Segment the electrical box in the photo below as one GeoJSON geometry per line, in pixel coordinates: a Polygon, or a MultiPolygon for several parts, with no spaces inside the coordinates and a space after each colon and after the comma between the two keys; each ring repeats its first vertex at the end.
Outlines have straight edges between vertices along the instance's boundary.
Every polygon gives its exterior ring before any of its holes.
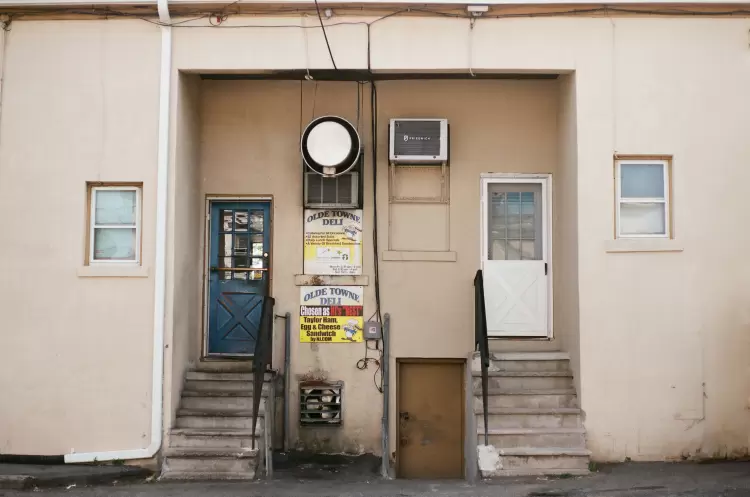
{"type": "Polygon", "coordinates": [[[363,335],[366,340],[378,340],[382,338],[381,327],[381,323],[374,321],[369,321],[365,323],[364,331],[363,335]]]}

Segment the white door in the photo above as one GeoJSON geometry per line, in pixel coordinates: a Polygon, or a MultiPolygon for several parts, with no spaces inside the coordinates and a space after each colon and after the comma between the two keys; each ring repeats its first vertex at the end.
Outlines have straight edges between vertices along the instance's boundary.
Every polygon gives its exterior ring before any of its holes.
{"type": "Polygon", "coordinates": [[[549,252],[549,210],[547,178],[484,178],[482,182],[483,237],[482,263],[488,335],[492,337],[547,337],[551,335],[550,316],[550,290],[551,272],[549,252]]]}

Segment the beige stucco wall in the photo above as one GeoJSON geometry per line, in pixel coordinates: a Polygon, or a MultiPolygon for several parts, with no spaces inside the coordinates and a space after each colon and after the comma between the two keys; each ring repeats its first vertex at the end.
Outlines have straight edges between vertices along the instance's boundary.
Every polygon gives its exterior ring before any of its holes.
{"type": "MultiPolygon", "coordinates": [[[[202,195],[223,194],[273,196],[273,232],[272,247],[273,269],[272,293],[276,300],[276,314],[292,313],[292,330],[298,330],[299,289],[294,282],[294,274],[302,274],[302,213],[301,184],[302,172],[298,149],[301,118],[306,123],[311,117],[315,93],[315,114],[330,113],[342,115],[354,121],[356,117],[356,83],[321,84],[316,93],[313,85],[305,83],[300,111],[300,82],[273,82],[265,83],[204,81],[202,96],[202,144],[200,171],[202,195]]],[[[373,450],[379,439],[378,411],[374,411],[369,401],[377,397],[372,382],[372,372],[359,373],[354,364],[364,354],[363,345],[333,344],[329,345],[301,344],[297,335],[292,334],[292,398],[298,395],[296,381],[299,375],[312,372],[316,377],[346,381],[344,428],[302,432],[308,446],[331,452],[373,450]]],[[[283,359],[283,320],[276,320],[275,328],[274,364],[281,369],[283,359]]],[[[297,403],[291,403],[291,441],[297,441],[297,403]]],[[[370,295],[368,308],[372,309],[372,299],[370,295]]],[[[367,235],[365,239],[366,246],[371,246],[367,235]]],[[[365,260],[367,267],[373,262],[365,260]]]]}
{"type": "Polygon", "coordinates": [[[559,338],[559,348],[569,353],[571,368],[574,374],[574,381],[580,398],[580,382],[581,376],[580,359],[579,310],[579,298],[578,275],[579,270],[578,251],[578,223],[577,140],[576,97],[575,73],[560,75],[557,122],[558,138],[558,172],[554,186],[556,203],[552,218],[555,228],[553,243],[553,279],[555,287],[554,302],[555,336],[559,338]]]}
{"type": "MultiPolygon", "coordinates": [[[[371,26],[371,64],[374,70],[438,70],[475,71],[556,71],[575,74],[575,91],[552,82],[461,83],[478,89],[504,85],[519,98],[507,101],[500,90],[453,95],[458,83],[383,83],[379,93],[382,116],[429,111],[452,118],[455,146],[477,162],[476,171],[493,167],[490,158],[461,140],[490,141],[484,131],[466,132],[479,120],[522,140],[513,144],[504,134],[492,135],[491,145],[505,144],[499,155],[515,159],[513,169],[542,161],[577,186],[577,205],[562,203],[557,215],[577,214],[580,386],[590,447],[598,460],[651,459],[744,452],[748,445],[748,277],[744,256],[750,240],[741,228],[750,154],[744,134],[750,119],[750,69],[746,63],[748,19],[666,19],[554,18],[478,20],[472,32],[464,19],[393,17],[371,26]],[[607,253],[613,230],[612,154],[674,154],[674,215],[676,252],[607,253]],[[571,113],[566,105],[575,101],[576,145],[570,146],[571,113]],[[486,112],[504,101],[518,124],[509,125],[504,112],[486,112]],[[545,142],[520,149],[529,134],[542,133],[545,142]]],[[[152,267],[159,51],[158,29],[141,21],[15,21],[9,36],[0,135],[0,205],[7,214],[1,221],[0,272],[8,282],[0,292],[0,350],[9,351],[0,365],[0,389],[4,396],[0,427],[0,452],[48,453],[145,447],[149,434],[153,278],[85,278],[77,275],[84,258],[86,181],[144,181],[144,264],[152,267]]],[[[238,193],[262,188],[275,196],[276,241],[283,235],[297,241],[274,244],[276,263],[289,260],[285,273],[301,272],[299,195],[286,202],[288,180],[299,181],[297,148],[286,143],[300,127],[298,83],[272,83],[277,89],[261,97],[251,90],[259,83],[202,83],[200,195],[229,185],[238,193]],[[284,171],[249,168],[260,157],[271,157],[284,171]],[[269,121],[275,134],[262,134],[269,121]]],[[[440,279],[446,277],[466,286],[478,264],[478,218],[454,224],[454,212],[468,219],[478,208],[478,182],[453,173],[450,248],[458,253],[458,263],[382,263],[383,311],[393,314],[393,355],[463,356],[471,341],[470,290],[460,295],[440,279]],[[395,292],[421,279],[430,293],[407,308],[395,292]],[[438,320],[434,308],[453,305],[460,311],[438,320]]],[[[318,29],[174,29],[176,71],[256,70],[331,66],[318,29]]],[[[338,449],[378,448],[380,399],[371,386],[371,373],[354,370],[362,346],[303,346],[293,341],[297,372],[318,368],[360,387],[347,389],[346,440],[331,441],[338,449]]],[[[341,25],[328,31],[339,68],[367,68],[367,31],[364,25],[341,25]]],[[[322,84],[317,95],[320,107],[352,117],[354,84],[328,93],[322,84]]],[[[290,279],[279,274],[273,288],[281,311],[295,311],[297,294],[290,279]]],[[[190,239],[192,227],[174,225],[174,240],[190,239]]],[[[171,261],[170,285],[185,258],[171,261]]],[[[311,91],[308,83],[303,116],[309,120],[311,91]]],[[[253,22],[288,24],[294,20],[253,18],[253,22]]],[[[191,181],[176,171],[173,187],[191,181]]],[[[176,361],[165,375],[178,374],[183,367],[176,361]]],[[[380,234],[388,233],[387,216],[381,216],[380,234]]],[[[386,191],[380,189],[379,205],[387,205],[386,191]]],[[[575,336],[561,345],[575,349],[575,336]]],[[[230,16],[229,24],[248,21],[230,16]]],[[[189,211],[195,204],[180,197],[189,211]]],[[[364,252],[371,273],[371,252],[364,252]]],[[[173,155],[181,141],[173,137],[173,155]]],[[[562,248],[576,245],[566,237],[562,248]]]]}
{"type": "MultiPolygon", "coordinates": [[[[449,215],[443,205],[393,211],[390,222],[402,229],[401,249],[439,249],[443,247],[408,245],[434,239],[432,232],[450,223],[450,249],[457,254],[457,262],[381,262],[381,294],[383,311],[392,314],[392,357],[464,358],[473,347],[472,279],[478,266],[479,228],[479,174],[487,171],[539,173],[555,172],[557,157],[557,81],[431,82],[384,82],[378,85],[379,118],[378,139],[379,206],[381,247],[389,244],[387,185],[387,118],[430,116],[449,118],[451,125],[451,201],[449,215]]],[[[277,299],[278,313],[291,312],[293,324],[298,322],[299,290],[294,283],[294,274],[302,274],[302,237],[301,166],[298,149],[300,130],[314,115],[341,114],[356,123],[357,83],[317,83],[286,82],[239,82],[203,81],[203,125],[201,163],[202,193],[210,194],[274,195],[273,257],[273,295],[277,299]]],[[[293,326],[292,371],[294,378],[311,374],[345,382],[345,416],[342,428],[321,430],[299,429],[301,444],[309,448],[319,446],[328,451],[379,451],[380,396],[373,383],[374,365],[361,372],[354,366],[364,355],[364,344],[300,344],[297,327],[293,326]]],[[[369,152],[365,172],[365,266],[372,282],[372,172],[369,152]]],[[[373,285],[366,287],[366,318],[375,312],[373,285]]],[[[292,440],[297,440],[297,405],[292,402],[292,440]]],[[[282,351],[279,331],[275,357],[279,365],[282,351]]],[[[362,133],[369,148],[369,124],[362,124],[362,133]]],[[[364,123],[369,123],[369,111],[361,113],[364,123]]],[[[407,177],[403,184],[413,186],[413,180],[407,177]]],[[[297,398],[296,384],[291,398],[297,398]]]]}
{"type": "Polygon", "coordinates": [[[0,396],[0,452],[12,454],[56,454],[147,447],[150,441],[153,298],[154,277],[83,277],[87,218],[87,182],[130,181],[143,183],[143,265],[152,275],[153,263],[159,45],[158,30],[143,23],[113,22],[23,22],[13,22],[6,50],[2,122],[0,126],[0,208],[7,214],[0,217],[0,313],[3,317],[0,332],[0,396]]]}
{"type": "Polygon", "coordinates": [[[199,190],[199,165],[201,146],[201,88],[199,75],[180,74],[172,83],[172,138],[175,144],[174,152],[170,158],[170,185],[167,249],[172,255],[168,260],[167,310],[165,320],[165,376],[164,425],[167,430],[172,426],[179,403],[186,370],[199,359],[200,330],[202,326],[202,310],[201,303],[203,284],[202,261],[202,242],[204,234],[202,219],[202,197],[199,190]]]}
{"type": "MultiPolygon", "coordinates": [[[[745,19],[722,22],[703,20],[619,20],[610,27],[611,78],[607,85],[611,119],[609,129],[591,129],[588,111],[579,114],[579,222],[582,384],[590,447],[598,457],[654,458],[701,452],[710,456],[748,451],[748,330],[749,270],[744,260],[750,240],[744,226],[744,185],[750,177],[746,166],[750,153],[744,134],[750,124],[750,94],[745,90],[750,81],[746,44],[742,40],[750,24],[745,19]],[[596,157],[581,140],[589,133],[619,153],[661,153],[674,155],[673,198],[675,246],[685,252],[616,254],[605,253],[604,241],[611,237],[613,212],[612,193],[600,185],[611,184],[611,162],[588,163],[596,157]],[[727,239],[717,246],[716,239],[727,239]]],[[[582,87],[578,102],[585,98],[582,87]]]]}

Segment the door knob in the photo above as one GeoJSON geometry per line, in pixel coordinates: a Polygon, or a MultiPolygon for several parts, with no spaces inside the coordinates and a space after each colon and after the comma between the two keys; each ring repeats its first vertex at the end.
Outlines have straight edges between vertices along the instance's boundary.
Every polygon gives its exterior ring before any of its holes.
{"type": "Polygon", "coordinates": [[[400,419],[405,421],[409,421],[410,420],[410,416],[408,412],[400,412],[399,415],[400,419]]]}

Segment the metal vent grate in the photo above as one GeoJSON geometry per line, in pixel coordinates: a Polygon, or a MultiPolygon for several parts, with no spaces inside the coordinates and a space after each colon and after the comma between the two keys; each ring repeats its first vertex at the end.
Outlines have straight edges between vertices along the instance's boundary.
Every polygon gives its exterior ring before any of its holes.
{"type": "Polygon", "coordinates": [[[305,173],[305,207],[318,207],[323,208],[330,207],[353,208],[357,207],[358,199],[357,193],[358,177],[358,173],[348,173],[332,178],[324,177],[315,173],[305,173]]]}
{"type": "Polygon", "coordinates": [[[338,382],[309,381],[307,382],[300,382],[299,386],[300,400],[300,424],[304,426],[325,425],[341,425],[342,419],[342,398],[343,382],[338,382]]]}
{"type": "Polygon", "coordinates": [[[441,152],[441,122],[437,120],[396,120],[393,138],[394,142],[393,151],[396,156],[438,156],[441,152]]]}

